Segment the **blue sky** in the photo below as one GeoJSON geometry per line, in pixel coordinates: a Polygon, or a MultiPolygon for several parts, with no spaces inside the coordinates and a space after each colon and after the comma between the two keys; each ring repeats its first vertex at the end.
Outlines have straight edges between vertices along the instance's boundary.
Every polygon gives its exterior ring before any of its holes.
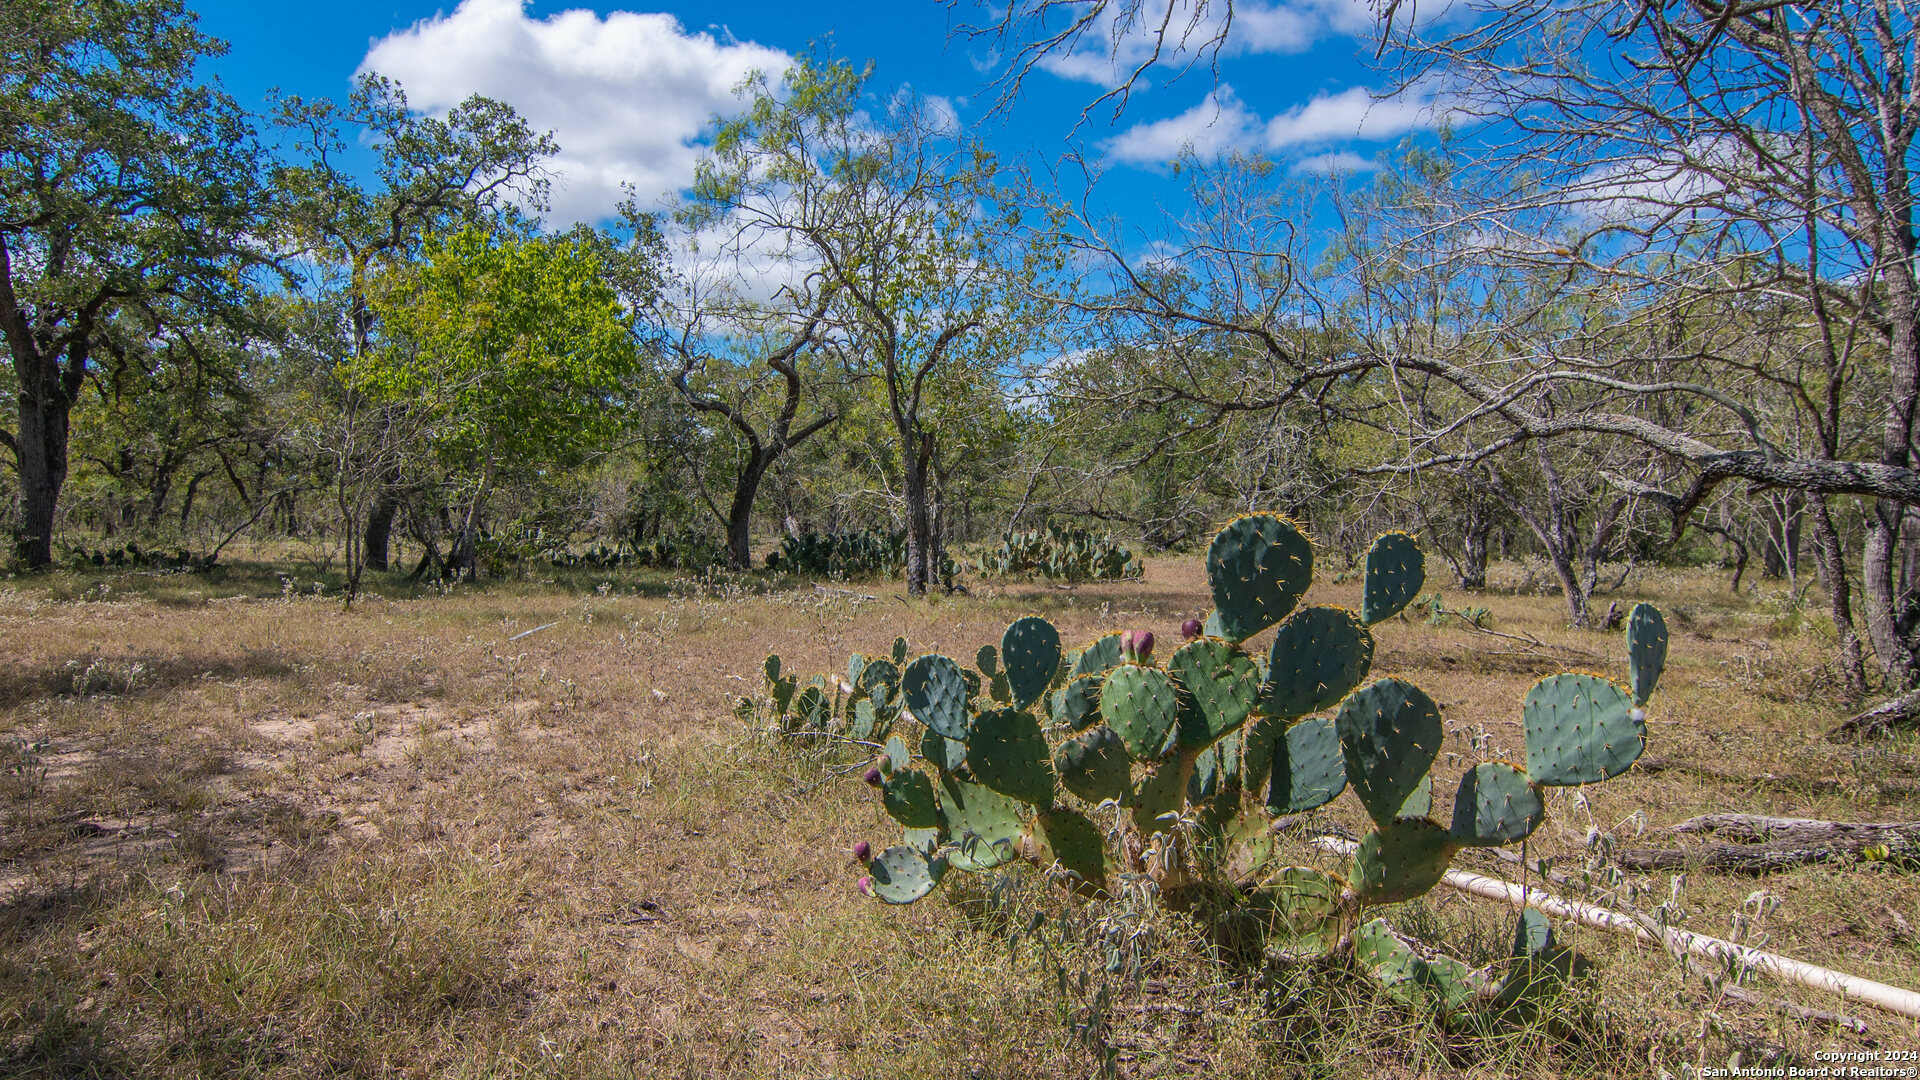
{"type": "Polygon", "coordinates": [[[875,60],[877,86],[905,84],[949,102],[962,123],[981,133],[1004,158],[1059,159],[1071,138],[1108,168],[1102,199],[1129,217],[1149,217],[1175,190],[1164,164],[1188,143],[1204,156],[1236,150],[1270,154],[1286,168],[1363,170],[1401,135],[1432,126],[1432,112],[1416,100],[1373,102],[1367,92],[1384,81],[1367,67],[1374,50],[1365,0],[1242,0],[1235,6],[1235,45],[1221,61],[1219,85],[1204,65],[1169,83],[1172,70],[1155,73],[1117,121],[1104,109],[1074,130],[1082,112],[1113,76],[1103,48],[1059,59],[1029,81],[1019,106],[1001,120],[987,120],[988,82],[997,69],[987,44],[949,35],[950,20],[983,10],[926,1],[866,6],[747,2],[582,7],[539,0],[468,0],[456,5],[361,0],[263,6],[255,0],[198,0],[202,29],[231,43],[231,53],[212,65],[232,94],[258,108],[271,87],[308,97],[344,97],[357,70],[374,68],[401,81],[415,106],[434,112],[478,91],[508,101],[538,127],[554,129],[562,145],[551,220],[594,220],[610,211],[624,180],[666,197],[688,178],[709,118],[731,106],[730,86],[750,67],[774,68],[818,40],[842,57],[875,60]]]}

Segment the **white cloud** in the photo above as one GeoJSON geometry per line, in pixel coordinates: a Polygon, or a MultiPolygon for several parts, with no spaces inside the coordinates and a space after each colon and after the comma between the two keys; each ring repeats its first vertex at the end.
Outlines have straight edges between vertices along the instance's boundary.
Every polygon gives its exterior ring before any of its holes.
{"type": "Polygon", "coordinates": [[[1238,149],[1258,151],[1261,147],[1262,133],[1258,116],[1239,102],[1230,86],[1222,85],[1199,104],[1181,114],[1130,128],[1107,143],[1108,153],[1117,160],[1135,165],[1154,166],[1172,161],[1188,150],[1203,159],[1218,158],[1238,149]]]}
{"type": "Polygon", "coordinates": [[[1387,140],[1409,132],[1434,127],[1439,115],[1432,100],[1418,96],[1378,100],[1365,87],[1354,87],[1336,94],[1318,96],[1268,121],[1265,134],[1268,147],[1277,150],[1309,143],[1348,139],[1387,140]]]}
{"type": "MultiPolygon", "coordinates": [[[[1231,5],[1231,26],[1224,21],[1230,7],[1226,0],[1146,0],[1127,18],[1127,5],[1109,4],[1069,50],[1051,52],[1039,60],[1039,68],[1062,78],[1115,88],[1160,51],[1155,64],[1175,72],[1198,60],[1205,62],[1218,42],[1220,56],[1301,53],[1332,37],[1367,37],[1378,31],[1378,19],[1366,0],[1241,0],[1231,5]]],[[[1077,18],[1084,13],[1084,5],[1063,8],[1063,16],[1077,18]]]]}
{"type": "Polygon", "coordinates": [[[615,11],[603,18],[591,10],[569,10],[538,20],[527,17],[524,0],[463,0],[453,13],[425,20],[374,43],[360,67],[398,80],[414,108],[440,114],[476,92],[511,104],[536,130],[553,130],[562,152],[553,162],[552,223],[593,222],[613,213],[623,182],[635,184],[643,202],[684,189],[692,180],[697,141],[715,115],[731,115],[741,107],[732,89],[752,70],[778,75],[791,63],[787,52],[750,43],[720,42],[708,33],[688,33],[672,15],[615,11]]]}
{"type": "Polygon", "coordinates": [[[1377,160],[1349,151],[1337,151],[1306,157],[1294,163],[1292,171],[1297,174],[1351,174],[1373,171],[1380,167],[1377,160]]]}
{"type": "MultiPolygon", "coordinates": [[[[1436,126],[1445,109],[1432,97],[1421,94],[1378,100],[1363,86],[1318,96],[1265,121],[1238,99],[1231,87],[1223,84],[1195,107],[1170,118],[1135,125],[1106,143],[1107,150],[1117,161],[1140,166],[1157,166],[1173,160],[1186,148],[1202,159],[1216,159],[1234,151],[1280,153],[1343,141],[1382,141],[1436,126]]],[[[1377,167],[1373,162],[1352,152],[1326,151],[1297,162],[1295,171],[1360,171],[1377,167]]]]}

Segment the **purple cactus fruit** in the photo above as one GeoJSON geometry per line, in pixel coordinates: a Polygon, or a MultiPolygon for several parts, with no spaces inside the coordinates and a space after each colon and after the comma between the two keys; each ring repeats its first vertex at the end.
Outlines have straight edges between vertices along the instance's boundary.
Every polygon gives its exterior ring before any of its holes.
{"type": "Polygon", "coordinates": [[[871,846],[868,842],[863,840],[855,844],[852,850],[855,858],[861,862],[865,862],[870,858],[871,852],[871,846]]]}
{"type": "Polygon", "coordinates": [[[880,769],[877,766],[868,768],[863,777],[864,781],[872,786],[877,788],[883,785],[883,777],[880,769]]]}
{"type": "Polygon", "coordinates": [[[1140,657],[1145,658],[1151,655],[1155,641],[1155,635],[1150,631],[1140,631],[1134,637],[1134,650],[1140,657]]]}
{"type": "Polygon", "coordinates": [[[1190,617],[1181,624],[1181,633],[1186,640],[1194,640],[1201,635],[1203,628],[1201,621],[1190,617]]]}
{"type": "Polygon", "coordinates": [[[883,776],[890,777],[895,770],[894,762],[890,756],[882,755],[876,763],[883,776]]]}
{"type": "Polygon", "coordinates": [[[1130,659],[1135,655],[1135,631],[1127,630],[1120,634],[1119,643],[1122,655],[1130,659]]]}
{"type": "Polygon", "coordinates": [[[857,888],[863,895],[872,896],[872,884],[873,880],[871,876],[862,876],[857,883],[857,888]]]}

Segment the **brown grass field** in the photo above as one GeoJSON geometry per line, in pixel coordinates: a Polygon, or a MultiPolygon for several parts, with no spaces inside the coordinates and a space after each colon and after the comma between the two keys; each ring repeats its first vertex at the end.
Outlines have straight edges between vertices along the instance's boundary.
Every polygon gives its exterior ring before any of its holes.
{"type": "MultiPolygon", "coordinates": [[[[1198,558],[1151,561],[1145,582],[1068,588],[976,582],[972,595],[907,601],[892,582],[832,591],[634,572],[376,595],[346,611],[303,570],[284,583],[262,562],[209,578],[101,571],[0,584],[0,1076],[1082,1077],[1099,1074],[1098,1042],[1124,1077],[1655,1076],[1699,1064],[1812,1062],[1818,1049],[1920,1049],[1915,1023],[1819,992],[1752,979],[1758,1003],[1725,996],[1660,950],[1590,930],[1561,932],[1597,965],[1597,981],[1529,1028],[1473,1033],[1400,1005],[1340,964],[1261,961],[1221,922],[1126,900],[1073,909],[1032,869],[953,885],[908,908],[858,896],[849,845],[899,835],[856,776],[861,750],[794,748],[732,713],[771,650],[800,672],[843,670],[848,653],[884,654],[895,635],[966,661],[1018,614],[1044,613],[1075,643],[1118,627],[1173,628],[1209,607],[1198,558]],[[1776,1012],[1778,1000],[1860,1016],[1865,1034],[1776,1012]],[[1009,937],[1035,910],[1050,913],[1054,937],[1009,937]]],[[[1920,818],[1920,756],[1911,737],[1864,747],[1829,743],[1822,733],[1844,713],[1827,666],[1833,628],[1774,583],[1734,596],[1721,573],[1646,569],[1609,600],[1655,600],[1674,627],[1672,660],[1649,714],[1650,755],[1666,763],[1581,792],[1557,790],[1529,853],[1579,872],[1595,833],[1623,847],[1672,845],[1663,827],[1698,813],[1731,810],[1872,822],[1920,818]]],[[[1538,675],[1570,666],[1623,675],[1619,635],[1566,630],[1563,604],[1507,565],[1482,597],[1444,589],[1449,606],[1488,605],[1495,629],[1584,655],[1545,661],[1513,640],[1401,618],[1381,625],[1374,673],[1409,676],[1442,703],[1450,734],[1438,775],[1521,749],[1520,698],[1538,675]]],[[[1725,937],[1748,895],[1763,889],[1782,903],[1747,939],[1787,955],[1897,985],[1920,986],[1920,879],[1893,863],[1861,861],[1754,878],[1691,872],[1677,895],[1685,928],[1725,937]]],[[[1397,925],[1474,964],[1503,952],[1514,912],[1442,889],[1391,914],[1397,925]]],[[[1639,877],[1643,908],[1669,898],[1671,880],[1639,877]]],[[[1313,599],[1352,604],[1358,587],[1321,581],[1313,599]]],[[[1511,877],[1516,868],[1470,852],[1457,865],[1511,877]]],[[[1322,816],[1353,826],[1360,811],[1344,797],[1322,816]]]]}

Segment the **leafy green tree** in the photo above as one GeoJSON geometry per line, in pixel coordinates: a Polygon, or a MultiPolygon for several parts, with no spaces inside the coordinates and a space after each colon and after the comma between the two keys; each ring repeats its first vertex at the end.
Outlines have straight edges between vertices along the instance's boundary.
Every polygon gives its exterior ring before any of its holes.
{"type": "Polygon", "coordinates": [[[256,239],[267,232],[260,150],[248,116],[225,93],[194,76],[199,60],[222,53],[225,45],[202,34],[178,0],[13,0],[0,7],[0,37],[8,51],[0,70],[0,330],[11,362],[16,425],[0,439],[14,455],[22,505],[15,538],[18,556],[30,567],[49,564],[56,508],[68,474],[71,412],[94,368],[95,350],[115,317],[148,301],[177,303],[207,315],[244,306],[249,296],[248,269],[265,261],[256,239]]]}
{"type": "Polygon", "coordinates": [[[570,469],[613,442],[625,423],[624,395],[641,366],[627,311],[608,277],[604,250],[579,238],[497,238],[475,227],[427,243],[421,263],[393,272],[373,298],[374,314],[387,325],[387,344],[346,368],[352,387],[377,402],[404,402],[432,418],[426,428],[436,453],[466,485],[465,509],[449,561],[453,570],[470,578],[476,570],[475,548],[488,495],[501,470],[570,469]]]}
{"type": "Polygon", "coordinates": [[[739,249],[765,251],[818,276],[835,291],[834,314],[882,395],[898,451],[908,540],[907,590],[920,594],[937,578],[941,560],[938,505],[943,427],[969,410],[969,387],[1012,368],[1042,319],[1024,284],[1037,271],[1032,258],[1009,241],[1018,215],[996,197],[996,163],[977,143],[958,137],[925,102],[903,92],[879,100],[866,92],[871,70],[808,60],[785,72],[780,91],[762,74],[748,81],[744,114],[722,126],[696,175],[695,195],[739,249]]]}
{"type": "MultiPolygon", "coordinates": [[[[416,257],[429,236],[472,225],[508,231],[526,231],[525,211],[541,209],[547,187],[540,164],[558,151],[551,135],[536,133],[506,104],[475,94],[440,118],[415,114],[400,87],[380,75],[363,75],[346,103],[288,97],[277,103],[275,125],[288,140],[287,159],[273,176],[281,199],[280,229],[291,251],[314,266],[312,285],[341,297],[345,338],[331,348],[340,358],[365,356],[376,346],[377,326],[370,290],[381,274],[416,257]],[[350,141],[370,145],[376,161],[370,181],[352,172],[340,161],[350,141]]],[[[345,438],[336,444],[387,448],[367,460],[339,461],[341,483],[364,477],[373,488],[358,544],[369,568],[385,570],[391,529],[405,482],[385,437],[368,442],[345,438]]],[[[404,420],[361,401],[342,401],[339,412],[361,430],[389,430],[404,420]]]]}

